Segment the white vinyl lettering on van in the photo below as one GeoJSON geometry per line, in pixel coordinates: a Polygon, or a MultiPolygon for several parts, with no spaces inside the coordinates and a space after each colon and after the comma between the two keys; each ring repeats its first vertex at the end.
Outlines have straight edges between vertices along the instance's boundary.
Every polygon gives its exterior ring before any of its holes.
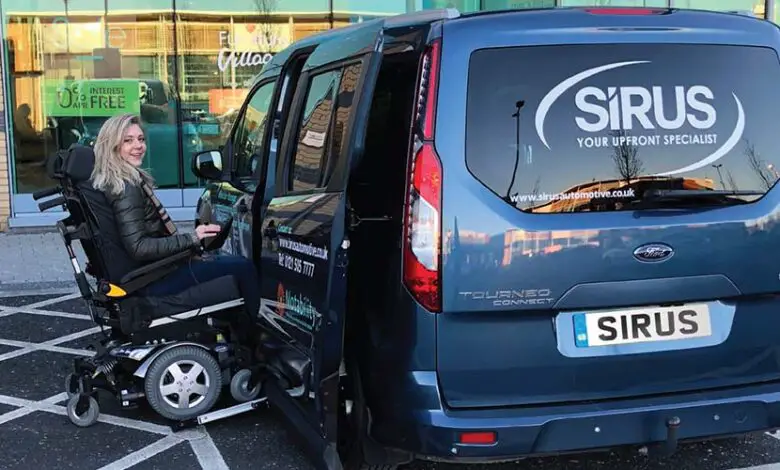
{"type": "MultiPolygon", "coordinates": [[[[718,113],[716,106],[718,98],[709,86],[698,84],[690,86],[679,85],[674,87],[610,86],[604,88],[585,86],[574,93],[575,114],[574,119],[578,129],[586,134],[575,137],[578,147],[587,149],[624,146],[716,145],[722,141],[711,129],[717,123],[718,113]],[[679,132],[686,125],[692,129],[688,132],[679,132]],[[667,103],[673,101],[674,105],[664,108],[665,98],[667,103]],[[659,131],[677,131],[660,135],[659,131]]],[[[589,69],[567,78],[554,87],[541,101],[535,115],[536,131],[541,141],[547,148],[551,148],[544,131],[545,121],[550,110],[560,97],[579,83],[598,74],[623,67],[651,64],[651,61],[627,61],[608,64],[589,69]]],[[[745,127],[745,117],[742,104],[736,94],[732,93],[738,115],[734,127],[728,138],[715,150],[692,164],[654,176],[666,176],[690,171],[707,166],[721,158],[734,148],[741,138],[745,127]]]]}
{"type": "Polygon", "coordinates": [[[717,115],[715,108],[707,102],[713,100],[714,96],[710,88],[698,85],[687,88],[680,86],[675,86],[675,97],[676,109],[672,114],[674,119],[668,119],[663,106],[664,91],[662,87],[655,86],[650,89],[639,86],[609,87],[605,90],[591,86],[580,89],[575,96],[575,104],[580,111],[598,118],[594,123],[581,116],[575,118],[578,127],[585,132],[601,132],[608,128],[612,130],[633,130],[635,120],[644,130],[652,130],[658,127],[667,130],[678,130],[687,123],[696,129],[703,130],[711,128],[716,123],[717,115]],[[688,112],[689,108],[702,112],[707,116],[703,120],[688,112]]]}

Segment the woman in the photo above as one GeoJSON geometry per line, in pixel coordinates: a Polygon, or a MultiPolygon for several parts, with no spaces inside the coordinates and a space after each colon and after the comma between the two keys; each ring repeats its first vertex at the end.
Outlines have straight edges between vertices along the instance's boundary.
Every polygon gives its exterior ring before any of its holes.
{"type": "MultiPolygon", "coordinates": [[[[103,125],[97,137],[94,148],[95,164],[92,174],[93,187],[103,192],[111,204],[117,223],[117,228],[125,249],[131,258],[141,263],[150,263],[184,251],[191,251],[194,255],[200,251],[201,241],[205,238],[215,236],[220,230],[220,226],[211,224],[199,225],[192,234],[178,233],[169,216],[154,194],[152,177],[141,168],[147,147],[143,130],[138,115],[127,114],[109,118],[103,125]]],[[[164,295],[175,294],[195,285],[232,273],[238,282],[249,313],[255,318],[259,310],[259,279],[253,263],[244,257],[217,255],[192,260],[161,280],[147,287],[145,291],[146,295],[164,295]]]]}

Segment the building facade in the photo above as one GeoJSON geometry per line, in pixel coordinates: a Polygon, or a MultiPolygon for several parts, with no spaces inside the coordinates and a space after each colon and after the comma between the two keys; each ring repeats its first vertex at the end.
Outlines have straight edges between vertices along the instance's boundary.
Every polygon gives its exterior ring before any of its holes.
{"type": "Polygon", "coordinates": [[[778,21],[774,0],[13,0],[1,0],[0,5],[0,35],[2,39],[0,102],[0,231],[13,227],[53,225],[61,214],[40,214],[31,194],[52,184],[46,175],[44,162],[51,153],[77,142],[90,144],[107,117],[124,112],[140,113],[147,131],[148,152],[146,162],[157,182],[159,195],[176,220],[192,220],[201,185],[189,169],[192,152],[221,146],[254,76],[277,51],[308,35],[372,18],[428,9],[455,7],[464,12],[518,8],[601,5],[628,6],[666,6],[742,12],[778,21]]]}

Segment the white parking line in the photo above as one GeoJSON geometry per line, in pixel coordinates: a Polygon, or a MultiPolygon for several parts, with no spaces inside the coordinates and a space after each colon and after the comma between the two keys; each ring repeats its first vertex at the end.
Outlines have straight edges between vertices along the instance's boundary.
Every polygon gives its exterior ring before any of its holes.
{"type": "Polygon", "coordinates": [[[229,469],[220,451],[206,430],[204,438],[191,440],[190,444],[202,469],[213,470],[229,470],[229,469]]]}
{"type": "Polygon", "coordinates": [[[34,303],[23,306],[26,308],[36,309],[39,307],[50,305],[73,299],[80,298],[81,296],[80,292],[75,292],[63,296],[34,303]]]}
{"type": "Polygon", "coordinates": [[[35,351],[34,349],[30,348],[24,348],[9,352],[8,353],[0,354],[0,362],[10,359],[18,357],[35,351]]]}
{"type": "Polygon", "coordinates": [[[26,308],[17,308],[14,313],[23,313],[35,315],[48,316],[82,320],[91,321],[90,315],[86,314],[81,314],[65,312],[60,312],[47,310],[26,308]]]}
{"type": "MultiPolygon", "coordinates": [[[[225,470],[229,469],[220,451],[209,434],[207,429],[201,426],[176,433],[170,427],[108,414],[100,413],[99,422],[164,436],[163,438],[116,461],[105,466],[100,470],[124,470],[140,463],[183,442],[189,442],[201,468],[208,470],[225,470]]],[[[4,339],[0,339],[0,344],[21,348],[1,355],[0,362],[41,350],[76,355],[94,355],[93,351],[63,347],[58,345],[100,332],[101,328],[97,326],[40,343],[4,339]]],[[[19,408],[0,415],[0,425],[36,412],[45,412],[67,417],[66,407],[56,404],[64,401],[68,395],[63,392],[40,401],[31,400],[10,396],[0,395],[0,403],[19,408]]],[[[89,315],[52,311],[38,308],[81,297],[79,293],[71,290],[69,294],[24,306],[1,308],[0,317],[23,313],[46,316],[91,320],[89,315]]],[[[11,296],[0,293],[0,297],[11,296]]]]}
{"type": "Polygon", "coordinates": [[[162,452],[168,450],[176,445],[185,441],[173,435],[169,435],[143,448],[131,453],[120,459],[102,467],[97,470],[124,470],[147,460],[162,452]]]}
{"type": "Polygon", "coordinates": [[[27,408],[20,408],[10,412],[0,415],[0,425],[33,413],[35,410],[27,408]]]}
{"type": "MultiPolygon", "coordinates": [[[[101,414],[98,420],[103,423],[116,425],[121,427],[143,431],[163,435],[170,435],[174,433],[170,427],[155,424],[143,421],[120,417],[108,414],[101,414]]],[[[64,413],[66,407],[61,407],[64,413]]]]}
{"type": "Polygon", "coordinates": [[[64,336],[47,341],[40,344],[49,345],[56,345],[60,344],[77,339],[97,333],[101,332],[101,326],[97,326],[92,328],[74,333],[64,336]]]}
{"type": "MultiPolygon", "coordinates": [[[[31,343],[15,340],[9,340],[0,338],[0,345],[5,345],[24,349],[27,353],[41,350],[83,356],[91,356],[95,354],[95,352],[84,349],[79,349],[50,345],[43,343],[31,343]]],[[[5,358],[0,358],[0,363],[3,359],[5,358]]]]}

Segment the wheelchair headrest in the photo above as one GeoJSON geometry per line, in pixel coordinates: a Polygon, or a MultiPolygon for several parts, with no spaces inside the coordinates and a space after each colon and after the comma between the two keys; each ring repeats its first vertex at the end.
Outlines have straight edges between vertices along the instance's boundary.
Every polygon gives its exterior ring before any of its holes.
{"type": "Polygon", "coordinates": [[[54,179],[68,179],[75,183],[85,182],[90,179],[95,162],[95,157],[94,150],[90,147],[76,144],[72,144],[69,148],[58,151],[50,162],[48,170],[49,176],[54,179]]]}

